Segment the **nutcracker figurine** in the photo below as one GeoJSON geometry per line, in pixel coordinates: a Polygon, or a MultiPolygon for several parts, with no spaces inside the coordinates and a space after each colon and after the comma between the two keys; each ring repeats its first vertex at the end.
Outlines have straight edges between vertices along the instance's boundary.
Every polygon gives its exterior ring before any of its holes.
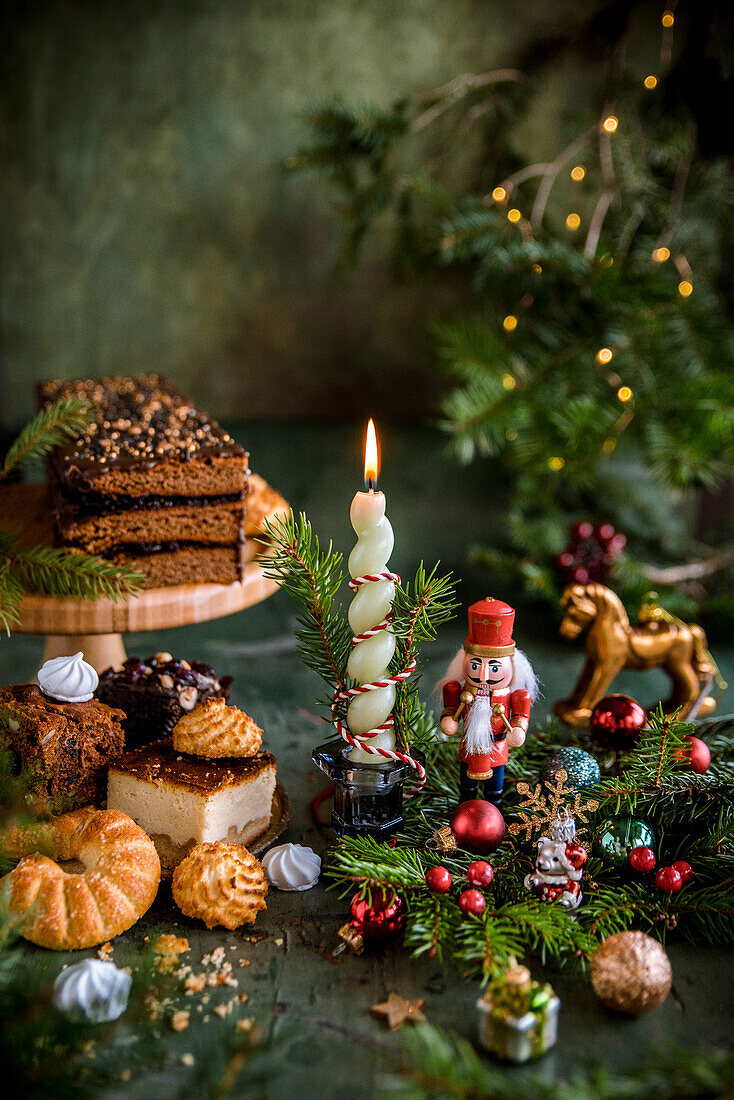
{"type": "Polygon", "coordinates": [[[526,654],[517,649],[512,639],[515,611],[501,600],[486,598],[468,608],[469,634],[440,683],[443,693],[442,732],[447,735],[457,734],[460,718],[464,727],[460,750],[460,802],[477,798],[479,782],[484,782],[484,798],[498,807],[501,803],[504,774],[510,748],[517,748],[524,743],[528,726],[531,704],[537,694],[537,680],[526,654]]]}

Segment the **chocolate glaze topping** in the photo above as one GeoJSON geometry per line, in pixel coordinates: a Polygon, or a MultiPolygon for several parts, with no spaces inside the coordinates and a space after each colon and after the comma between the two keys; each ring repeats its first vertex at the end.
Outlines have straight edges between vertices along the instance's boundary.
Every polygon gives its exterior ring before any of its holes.
{"type": "Polygon", "coordinates": [[[111,769],[153,784],[164,784],[182,787],[191,791],[204,794],[254,779],[266,769],[276,765],[275,757],[266,751],[249,758],[226,758],[211,760],[175,752],[170,741],[163,740],[141,748],[120,757],[111,765],[111,769]]]}
{"type": "Polygon", "coordinates": [[[209,457],[245,456],[246,452],[214,421],[191,405],[169,381],[156,374],[146,374],[130,378],[118,377],[41,383],[38,394],[43,404],[65,397],[75,397],[89,401],[94,407],[94,419],[83,436],[56,451],[53,458],[60,478],[69,484],[84,483],[84,470],[99,472],[100,468],[147,468],[163,462],[182,462],[209,457]]]}

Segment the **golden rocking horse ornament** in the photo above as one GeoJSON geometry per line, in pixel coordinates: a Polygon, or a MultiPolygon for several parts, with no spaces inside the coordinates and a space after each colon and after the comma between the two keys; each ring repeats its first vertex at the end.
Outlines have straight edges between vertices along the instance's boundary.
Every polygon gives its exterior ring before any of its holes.
{"type": "Polygon", "coordinates": [[[697,625],[683,623],[652,602],[653,594],[640,611],[638,624],[631,625],[623,604],[614,592],[599,583],[569,585],[563,593],[561,604],[565,612],[560,628],[561,636],[572,641],[586,631],[585,648],[587,660],[571,698],[556,702],[552,710],[562,721],[572,727],[587,726],[595,703],[606,695],[613,680],[624,669],[646,670],[660,666],[672,679],[672,695],[662,706],[667,714],[678,710],[681,718],[700,717],[715,710],[716,700],[709,693],[715,681],[719,687],[724,687],[716,664],[708,650],[705,632],[697,625]]]}

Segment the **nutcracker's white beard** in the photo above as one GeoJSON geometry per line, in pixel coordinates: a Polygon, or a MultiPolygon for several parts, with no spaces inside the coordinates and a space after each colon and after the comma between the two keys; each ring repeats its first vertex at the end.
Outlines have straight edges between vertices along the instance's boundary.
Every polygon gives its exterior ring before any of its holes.
{"type": "Polygon", "coordinates": [[[495,740],[491,725],[492,713],[492,706],[491,695],[479,694],[474,697],[474,702],[467,709],[464,716],[464,732],[463,743],[466,752],[472,755],[489,753],[494,746],[495,740]]]}

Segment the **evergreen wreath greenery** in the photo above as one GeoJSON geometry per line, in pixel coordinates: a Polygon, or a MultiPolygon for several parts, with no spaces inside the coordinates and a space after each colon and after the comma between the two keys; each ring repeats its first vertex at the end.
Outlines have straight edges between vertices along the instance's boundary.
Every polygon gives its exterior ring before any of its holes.
{"type": "MultiPolygon", "coordinates": [[[[418,742],[426,757],[427,785],[405,804],[403,828],[389,843],[366,837],[342,837],[331,849],[324,869],[333,886],[345,894],[381,888],[401,894],[407,905],[406,945],[415,955],[428,954],[486,980],[511,958],[533,952],[558,964],[574,958],[583,964],[606,935],[634,927],[664,939],[675,933],[697,943],[734,943],[734,722],[710,723],[712,762],[704,776],[692,772],[680,754],[695,726],[654,713],[636,745],[614,773],[584,793],[599,804],[589,812],[588,836],[600,822],[622,812],[645,818],[660,838],[659,865],[686,858],[694,868],[694,878],[678,895],[666,895],[630,870],[614,869],[592,854],[587,864],[582,907],[571,916],[563,907],[533,898],[522,883],[532,866],[532,844],[508,834],[492,859],[496,876],[486,892],[488,905],[482,916],[464,916],[457,899],[467,880],[467,867],[477,857],[458,850],[447,855],[426,849],[426,842],[458,804],[457,745],[438,736],[433,716],[418,697],[418,676],[407,682],[396,706],[396,729],[403,745],[418,742]],[[449,894],[432,894],[425,882],[426,871],[439,864],[448,868],[454,884],[449,894]]],[[[339,595],[343,579],[342,557],[330,544],[324,551],[304,514],[271,521],[265,530],[273,548],[269,572],[299,604],[297,638],[299,656],[329,687],[322,701],[330,716],[334,690],[344,687],[351,632],[339,595]]],[[[455,607],[450,580],[420,565],[413,585],[399,586],[392,626],[401,641],[393,667],[401,668],[418,640],[430,640],[455,607]]],[[[502,814],[508,819],[517,813],[521,801],[517,782],[536,780],[545,759],[562,744],[590,748],[587,734],[561,730],[553,719],[546,726],[528,734],[525,744],[510,755],[502,814]]]]}
{"type": "MultiPolygon", "coordinates": [[[[585,835],[590,837],[600,823],[622,812],[645,818],[660,839],[658,867],[683,858],[694,867],[694,878],[677,895],[664,895],[655,886],[652,876],[640,877],[629,868],[616,869],[592,853],[588,861],[583,886],[584,902],[572,915],[560,906],[533,898],[522,884],[533,863],[534,844],[507,834],[501,846],[489,857],[496,875],[485,892],[488,907],[481,916],[464,916],[457,905],[460,892],[468,885],[467,868],[476,856],[459,850],[447,854],[426,850],[425,844],[439,824],[447,821],[458,802],[456,745],[437,739],[427,745],[427,786],[406,805],[405,824],[394,846],[367,838],[342,837],[333,847],[325,869],[334,886],[346,893],[380,887],[400,893],[407,906],[406,945],[416,955],[427,953],[485,980],[508,964],[509,957],[536,953],[557,965],[573,959],[584,964],[604,937],[635,927],[664,941],[677,935],[695,943],[734,944],[734,727],[731,722],[711,722],[712,765],[703,776],[691,771],[679,754],[695,726],[667,718],[658,711],[616,774],[584,792],[600,804],[590,815],[585,835]],[[423,880],[431,866],[447,867],[454,882],[450,894],[433,894],[423,880]]],[[[561,735],[557,725],[553,723],[528,735],[525,745],[511,754],[502,814],[510,822],[520,803],[517,781],[536,781],[544,759],[563,743],[589,749],[588,741],[577,733],[561,735]]]]}
{"type": "MultiPolygon", "coordinates": [[[[0,525],[0,625],[8,634],[19,621],[21,601],[25,593],[32,590],[47,594],[93,600],[105,597],[117,600],[139,592],[145,576],[129,566],[121,566],[96,557],[66,549],[40,545],[29,547],[22,546],[16,534],[2,530],[0,525]]],[[[75,398],[63,398],[45,407],[23,430],[10,447],[0,467],[0,482],[49,454],[53,449],[83,432],[90,419],[88,403],[75,398]]]]}
{"type": "Polygon", "coordinates": [[[714,10],[677,9],[674,30],[660,27],[659,5],[606,0],[554,38],[527,42],[516,64],[490,72],[466,73],[431,91],[404,96],[390,106],[333,99],[307,112],[310,140],[285,164],[290,170],[316,172],[327,178],[337,196],[346,262],[353,263],[367,234],[379,223],[394,235],[393,264],[399,278],[418,281],[429,278],[466,291],[458,315],[434,324],[436,353],[451,388],[442,404],[442,424],[462,462],[489,458],[508,472],[507,530],[504,546],[473,548],[474,559],[554,603],[564,583],[553,565],[575,520],[611,521],[629,536],[628,551],[617,564],[614,586],[633,611],[651,585],[678,615],[714,612],[734,617],[733,552],[724,529],[706,545],[695,543],[675,509],[683,492],[694,487],[714,487],[734,469],[734,376],[728,369],[734,346],[725,298],[732,280],[730,243],[723,228],[734,197],[729,167],[710,125],[726,81],[706,43],[719,40],[714,10]],[[563,147],[544,158],[521,148],[523,124],[531,117],[548,82],[574,54],[585,49],[599,56],[598,79],[582,104],[568,105],[561,121],[563,147]],[[639,35],[663,35],[652,85],[639,65],[639,35]]]}

